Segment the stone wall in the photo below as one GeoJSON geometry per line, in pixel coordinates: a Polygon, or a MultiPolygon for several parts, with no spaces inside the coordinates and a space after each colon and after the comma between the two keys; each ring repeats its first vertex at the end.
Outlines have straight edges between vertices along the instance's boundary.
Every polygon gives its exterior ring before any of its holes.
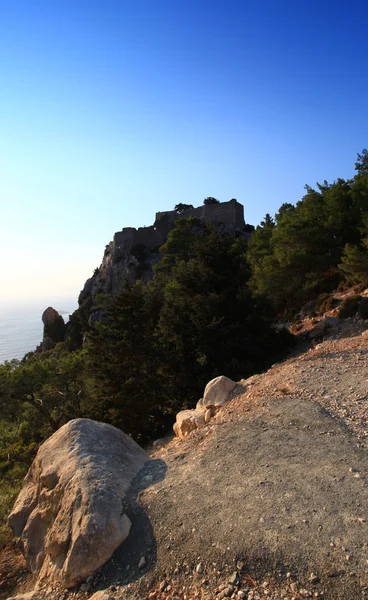
{"type": "Polygon", "coordinates": [[[200,206],[200,207],[186,210],[178,214],[176,210],[156,213],[156,219],[154,225],[149,227],[133,228],[123,228],[122,231],[115,233],[114,238],[115,246],[129,245],[130,247],[142,244],[151,249],[161,245],[165,242],[168,234],[171,230],[175,221],[182,218],[194,217],[202,221],[218,223],[223,223],[227,225],[231,225],[234,229],[242,230],[245,225],[244,218],[244,207],[234,199],[227,202],[200,206]]]}
{"type": "Polygon", "coordinates": [[[165,217],[171,225],[179,218],[187,218],[192,216],[203,221],[231,224],[236,228],[241,229],[245,226],[244,217],[244,207],[234,199],[226,202],[215,204],[205,205],[195,208],[186,210],[180,213],[173,211],[160,212],[156,213],[156,217],[155,226],[165,217]]]}

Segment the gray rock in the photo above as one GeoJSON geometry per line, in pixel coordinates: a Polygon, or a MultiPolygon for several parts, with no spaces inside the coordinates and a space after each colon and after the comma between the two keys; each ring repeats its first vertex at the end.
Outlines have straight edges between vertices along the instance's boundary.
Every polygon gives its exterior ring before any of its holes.
{"type": "Polygon", "coordinates": [[[207,384],[204,392],[203,401],[203,405],[207,408],[211,406],[221,406],[228,401],[231,397],[231,393],[234,389],[237,384],[226,376],[219,376],[212,380],[207,384]]]}
{"type": "Polygon", "coordinates": [[[236,571],[231,574],[231,575],[228,579],[228,583],[234,586],[236,586],[238,585],[240,580],[239,575],[236,571]]]}
{"type": "Polygon", "coordinates": [[[63,317],[52,307],[48,307],[42,314],[42,321],[44,325],[44,341],[47,337],[54,342],[57,343],[64,340],[65,335],[66,327],[63,317]]]}
{"type": "Polygon", "coordinates": [[[133,478],[148,459],[148,455],[128,436],[114,427],[87,419],[75,419],[62,427],[41,446],[33,463],[26,476],[23,486],[8,520],[31,571],[39,576],[40,581],[58,581],[65,587],[72,587],[82,582],[108,560],[112,554],[129,534],[131,523],[124,510],[124,497],[133,478]]]}

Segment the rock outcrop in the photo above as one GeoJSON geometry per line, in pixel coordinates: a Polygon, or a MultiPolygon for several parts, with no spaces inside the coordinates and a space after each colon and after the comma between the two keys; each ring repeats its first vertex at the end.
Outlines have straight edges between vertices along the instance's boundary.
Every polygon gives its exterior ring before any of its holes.
{"type": "Polygon", "coordinates": [[[179,412],[176,416],[176,422],[173,427],[175,435],[181,438],[185,437],[192,431],[204,425],[205,423],[205,409],[200,408],[193,410],[184,410],[179,412]]]}
{"type": "Polygon", "coordinates": [[[237,384],[226,376],[219,376],[212,380],[207,384],[204,392],[203,401],[203,406],[207,407],[214,406],[221,406],[230,399],[232,392],[237,384]]]}
{"type": "Polygon", "coordinates": [[[66,326],[63,318],[53,307],[49,307],[42,313],[42,321],[44,325],[43,339],[42,344],[42,349],[47,350],[51,349],[55,344],[64,340],[66,330],[66,326]]]}
{"type": "Polygon", "coordinates": [[[247,238],[250,234],[245,231],[244,212],[243,205],[233,199],[228,202],[224,202],[187,209],[183,211],[174,210],[156,213],[155,223],[151,226],[138,228],[126,227],[115,233],[113,240],[106,246],[101,265],[95,271],[91,278],[87,280],[79,297],[79,305],[84,306],[88,300],[94,299],[97,293],[114,294],[119,291],[124,280],[133,283],[139,279],[146,283],[153,277],[153,267],[161,258],[159,248],[163,245],[178,219],[193,217],[203,223],[215,223],[223,234],[235,234],[242,235],[247,238]]]}
{"type": "Polygon", "coordinates": [[[62,427],[41,446],[25,479],[24,484],[8,520],[31,571],[38,575],[39,580],[59,582],[66,587],[72,587],[81,582],[109,559],[112,554],[129,534],[131,523],[124,509],[124,499],[132,480],[149,457],[129,436],[112,426],[87,419],[75,419],[62,427]]]}
{"type": "Polygon", "coordinates": [[[237,388],[237,384],[226,376],[219,376],[209,382],[206,386],[203,397],[198,401],[195,410],[184,410],[179,412],[176,416],[176,421],[173,427],[176,436],[182,438],[186,437],[192,431],[208,423],[220,408],[224,404],[232,398],[234,390],[237,388]]]}

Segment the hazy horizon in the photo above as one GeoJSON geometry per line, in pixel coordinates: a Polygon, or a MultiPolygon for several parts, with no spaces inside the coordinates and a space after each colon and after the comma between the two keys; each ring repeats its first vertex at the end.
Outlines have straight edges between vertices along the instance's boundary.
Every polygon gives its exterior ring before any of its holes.
{"type": "Polygon", "coordinates": [[[0,229],[0,251],[2,258],[2,299],[76,296],[102,259],[104,248],[119,229],[153,224],[155,212],[172,209],[179,201],[199,206],[207,195],[226,201],[234,197],[245,206],[245,221],[256,226],[267,212],[274,214],[283,202],[295,203],[303,196],[305,184],[353,176],[356,154],[368,145],[368,85],[365,41],[368,6],[363,1],[346,3],[329,1],[301,3],[269,0],[259,3],[237,0],[231,2],[180,0],[174,3],[165,0],[133,2],[129,0],[41,2],[30,0],[2,0],[0,7],[0,84],[1,167],[0,194],[3,208],[0,229]]]}

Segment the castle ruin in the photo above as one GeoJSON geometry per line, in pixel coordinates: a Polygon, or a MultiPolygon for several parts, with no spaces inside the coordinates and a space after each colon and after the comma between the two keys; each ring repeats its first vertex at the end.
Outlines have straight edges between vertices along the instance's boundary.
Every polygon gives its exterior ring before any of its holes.
{"type": "Polygon", "coordinates": [[[152,226],[137,228],[127,227],[114,234],[114,243],[116,247],[128,245],[131,247],[139,245],[143,245],[150,250],[164,244],[169,233],[173,228],[175,221],[182,218],[194,217],[204,222],[208,222],[226,225],[229,230],[234,231],[242,231],[245,225],[244,218],[244,206],[234,199],[226,202],[204,205],[196,208],[192,208],[179,212],[175,210],[162,212],[157,212],[155,222],[152,226]]]}

